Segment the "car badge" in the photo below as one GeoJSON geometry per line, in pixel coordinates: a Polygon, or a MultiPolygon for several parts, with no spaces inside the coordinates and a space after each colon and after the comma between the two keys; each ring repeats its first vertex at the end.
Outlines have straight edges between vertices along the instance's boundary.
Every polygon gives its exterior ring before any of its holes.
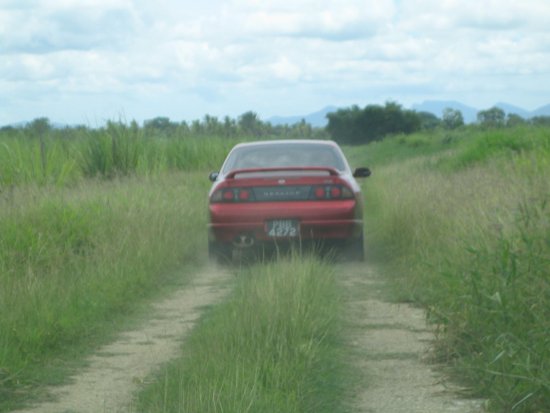
{"type": "Polygon", "coordinates": [[[286,180],[284,179],[279,179],[278,182],[278,184],[282,185],[286,183],[286,180]]]}

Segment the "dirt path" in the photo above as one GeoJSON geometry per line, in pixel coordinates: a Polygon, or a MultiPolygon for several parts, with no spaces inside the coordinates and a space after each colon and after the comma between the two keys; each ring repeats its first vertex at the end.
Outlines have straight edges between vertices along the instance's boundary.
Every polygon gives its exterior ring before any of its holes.
{"type": "MultiPolygon", "coordinates": [[[[404,304],[394,304],[383,300],[383,282],[370,267],[363,265],[343,265],[338,268],[346,282],[350,296],[351,333],[350,337],[354,364],[360,368],[362,375],[357,386],[354,411],[366,413],[479,413],[483,411],[479,402],[458,397],[459,388],[451,383],[428,359],[430,345],[434,335],[426,324],[424,311],[404,304]]],[[[51,388],[50,392],[54,401],[42,403],[17,413],[110,413],[131,411],[132,396],[146,377],[162,364],[177,356],[183,340],[201,313],[201,308],[219,300],[225,292],[223,285],[229,274],[217,267],[208,267],[197,275],[192,283],[175,291],[166,299],[155,306],[150,318],[138,329],[122,333],[116,341],[101,348],[87,360],[86,367],[65,386],[51,388]]]]}
{"type": "Polygon", "coordinates": [[[146,376],[168,360],[177,356],[183,339],[200,315],[201,308],[218,300],[224,294],[223,281],[228,278],[228,273],[216,267],[206,267],[190,284],[175,291],[166,299],[154,306],[154,311],[138,330],[123,332],[116,341],[101,348],[89,358],[86,368],[72,379],[72,383],[64,386],[51,388],[51,393],[55,401],[40,404],[18,413],[99,413],[103,412],[108,413],[127,411],[132,401],[132,395],[146,376]]]}
{"type": "Polygon", "coordinates": [[[459,398],[460,388],[453,384],[428,360],[430,345],[434,337],[432,332],[426,324],[424,311],[405,304],[394,304],[384,300],[383,282],[370,267],[362,265],[342,267],[350,296],[350,307],[352,328],[351,341],[355,363],[361,370],[363,377],[362,384],[357,390],[356,407],[354,411],[368,413],[478,413],[483,411],[481,401],[459,398]]]}

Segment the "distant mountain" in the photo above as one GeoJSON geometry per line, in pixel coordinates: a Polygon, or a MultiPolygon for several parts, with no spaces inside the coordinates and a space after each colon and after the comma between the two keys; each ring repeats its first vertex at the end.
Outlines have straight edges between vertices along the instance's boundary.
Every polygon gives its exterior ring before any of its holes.
{"type": "Polygon", "coordinates": [[[465,122],[468,123],[476,122],[478,109],[466,105],[460,102],[454,101],[449,101],[429,100],[419,104],[413,104],[412,109],[418,112],[427,112],[431,113],[435,115],[441,119],[444,109],[449,108],[461,111],[465,122]]]}
{"type": "Polygon", "coordinates": [[[523,118],[529,118],[533,116],[530,112],[522,108],[503,102],[500,102],[493,105],[503,110],[506,114],[510,113],[512,114],[516,114],[522,117],[523,118]]]}
{"type": "Polygon", "coordinates": [[[550,116],[550,104],[548,104],[537,109],[532,112],[531,111],[531,116],[550,116]]]}
{"type": "Polygon", "coordinates": [[[280,125],[292,125],[298,123],[303,119],[308,123],[314,127],[325,127],[329,120],[325,117],[328,113],[336,111],[338,108],[334,106],[328,106],[316,112],[314,112],[304,116],[291,116],[285,117],[279,116],[275,116],[267,119],[267,123],[268,122],[275,126],[280,125]]]}

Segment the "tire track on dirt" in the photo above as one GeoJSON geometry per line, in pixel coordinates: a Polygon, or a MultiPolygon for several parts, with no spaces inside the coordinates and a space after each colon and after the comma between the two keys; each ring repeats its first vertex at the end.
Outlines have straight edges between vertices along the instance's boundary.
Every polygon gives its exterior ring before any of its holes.
{"type": "Polygon", "coordinates": [[[362,383],[357,389],[354,411],[368,413],[483,413],[482,401],[462,398],[458,395],[462,389],[447,378],[436,365],[429,363],[429,353],[434,334],[427,324],[424,310],[405,304],[396,304],[383,300],[383,282],[373,269],[365,265],[342,266],[343,276],[350,295],[350,321],[351,325],[350,344],[352,348],[353,362],[361,371],[362,383]]]}
{"type": "Polygon", "coordinates": [[[54,401],[41,403],[25,410],[19,410],[13,413],[88,413],[129,411],[133,395],[145,378],[158,367],[180,354],[182,342],[201,314],[201,308],[214,303],[220,299],[228,289],[222,286],[229,275],[228,271],[210,265],[199,273],[192,282],[171,293],[169,297],[154,305],[151,316],[138,329],[124,332],[113,342],[98,349],[96,353],[89,357],[86,362],[87,367],[73,377],[70,384],[50,388],[48,393],[53,397],[54,401]]]}

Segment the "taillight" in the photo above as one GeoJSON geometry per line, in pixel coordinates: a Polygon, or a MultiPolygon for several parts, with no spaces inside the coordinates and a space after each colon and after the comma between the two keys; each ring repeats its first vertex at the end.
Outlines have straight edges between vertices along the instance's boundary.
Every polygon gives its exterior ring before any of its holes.
{"type": "Polygon", "coordinates": [[[241,189],[239,192],[239,199],[242,201],[248,201],[250,198],[250,191],[246,189],[241,189]]]}
{"type": "Polygon", "coordinates": [[[319,199],[321,199],[325,198],[325,193],[326,195],[325,188],[323,187],[316,187],[314,193],[315,191],[315,197],[319,199]]]}
{"type": "Polygon", "coordinates": [[[243,188],[225,187],[216,190],[212,195],[210,199],[210,203],[237,203],[260,202],[295,201],[320,200],[333,200],[354,199],[353,191],[345,185],[341,184],[328,184],[311,186],[307,185],[301,186],[291,186],[287,187],[273,186],[257,187],[253,188],[247,187],[243,188]]]}
{"type": "Polygon", "coordinates": [[[226,201],[231,201],[235,198],[234,194],[232,190],[224,190],[223,193],[223,199],[226,201]]]}
{"type": "Polygon", "coordinates": [[[337,186],[334,186],[330,188],[330,194],[331,198],[340,198],[342,194],[342,193],[341,189],[337,186]]]}
{"type": "Polygon", "coordinates": [[[253,197],[250,189],[242,188],[223,188],[215,191],[211,196],[210,201],[214,203],[225,202],[244,202],[251,201],[253,197]]]}
{"type": "Polygon", "coordinates": [[[335,200],[340,199],[350,199],[354,198],[352,190],[347,187],[343,185],[327,185],[319,186],[315,187],[313,191],[313,199],[335,200]]]}

